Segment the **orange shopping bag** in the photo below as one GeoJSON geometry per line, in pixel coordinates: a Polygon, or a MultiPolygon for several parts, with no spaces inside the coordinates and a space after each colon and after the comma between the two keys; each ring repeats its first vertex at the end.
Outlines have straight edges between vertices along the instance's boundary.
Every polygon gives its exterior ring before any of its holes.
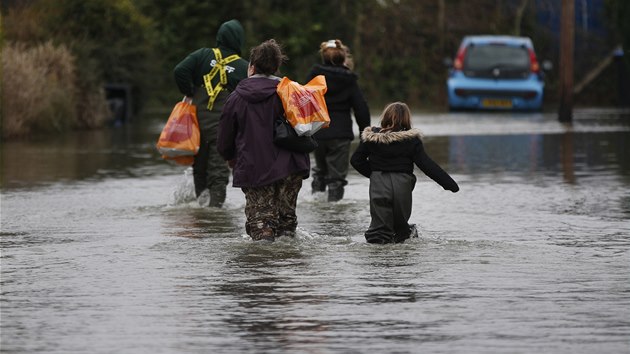
{"type": "Polygon", "coordinates": [[[194,159],[194,155],[198,152],[200,144],[200,133],[196,113],[196,107],[189,103],[183,101],[177,103],[170,115],[167,122],[162,131],[156,146],[164,159],[169,160],[182,165],[192,165],[194,159]]]}
{"type": "Polygon", "coordinates": [[[293,127],[299,136],[305,135],[309,136],[312,135],[320,129],[328,127],[330,123],[330,119],[324,97],[327,90],[325,78],[323,75],[319,75],[310,80],[306,85],[302,85],[285,77],[281,81],[277,87],[277,92],[281,99],[285,110],[286,118],[293,127]]]}

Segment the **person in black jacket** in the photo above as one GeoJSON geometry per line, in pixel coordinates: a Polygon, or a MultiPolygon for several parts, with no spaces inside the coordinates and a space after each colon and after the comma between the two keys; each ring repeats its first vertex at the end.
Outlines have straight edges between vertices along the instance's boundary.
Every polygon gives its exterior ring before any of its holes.
{"type": "Polygon", "coordinates": [[[358,76],[346,65],[348,58],[348,50],[339,39],[321,43],[320,48],[322,63],[314,65],[307,77],[307,82],[318,75],[324,75],[327,83],[327,92],[324,96],[331,121],[328,128],[319,130],[314,136],[318,143],[318,148],[314,151],[315,165],[313,169],[312,192],[324,192],[328,187],[328,201],[337,201],[343,198],[344,187],[347,183],[346,178],[348,172],[351,141],[354,137],[351,111],[354,112],[355,119],[361,131],[370,125],[370,114],[368,106],[358,85],[358,76]]]}
{"type": "Polygon", "coordinates": [[[380,127],[368,127],[362,132],[360,145],[351,157],[351,165],[364,176],[370,178],[370,207],[371,223],[365,234],[368,243],[400,243],[411,237],[418,236],[414,225],[408,224],[412,208],[412,194],[416,181],[413,171],[415,164],[428,176],[447,190],[454,192],[460,191],[458,184],[435,162],[424,151],[421,131],[411,128],[409,107],[404,103],[397,102],[387,105],[382,114],[380,127]]]}
{"type": "Polygon", "coordinates": [[[186,96],[185,100],[196,106],[201,136],[200,148],[194,159],[193,168],[193,177],[196,197],[211,207],[222,207],[226,197],[226,189],[231,171],[216,150],[217,130],[222,109],[226,99],[230,92],[234,91],[238,83],[247,77],[248,62],[240,57],[243,44],[245,39],[243,28],[238,20],[230,20],[222,24],[217,32],[216,39],[217,44],[215,48],[201,48],[191,53],[175,66],[174,73],[175,81],[181,93],[186,96]],[[208,202],[199,197],[207,191],[210,197],[208,202]]]}

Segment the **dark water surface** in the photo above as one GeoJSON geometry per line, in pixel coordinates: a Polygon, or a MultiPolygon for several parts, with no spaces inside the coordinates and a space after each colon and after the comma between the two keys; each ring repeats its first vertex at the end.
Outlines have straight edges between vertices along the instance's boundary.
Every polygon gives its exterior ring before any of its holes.
{"type": "Polygon", "coordinates": [[[458,181],[462,190],[456,194],[448,193],[417,170],[412,221],[419,225],[420,238],[401,245],[377,246],[366,244],[362,235],[369,222],[368,181],[352,170],[344,201],[329,205],[322,194],[310,195],[310,180],[306,180],[298,200],[299,233],[296,239],[281,239],[272,244],[252,243],[244,233],[243,193],[230,187],[225,209],[202,208],[193,200],[190,171],[161,161],[154,148],[164,117],[140,120],[124,128],[29,141],[2,143],[1,198],[0,351],[8,353],[532,353],[630,353],[630,112],[595,109],[576,110],[573,126],[560,125],[553,114],[415,114],[413,125],[425,131],[428,153],[458,181]]]}

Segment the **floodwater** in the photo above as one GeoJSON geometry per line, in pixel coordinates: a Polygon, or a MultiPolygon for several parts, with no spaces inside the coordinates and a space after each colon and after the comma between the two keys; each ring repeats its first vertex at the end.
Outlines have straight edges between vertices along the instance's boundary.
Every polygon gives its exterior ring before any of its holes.
{"type": "Polygon", "coordinates": [[[427,152],[455,178],[462,190],[457,194],[446,192],[417,170],[412,219],[419,226],[420,237],[399,245],[368,245],[362,235],[369,223],[368,180],[351,170],[345,200],[330,205],[321,194],[310,194],[310,180],[306,180],[298,201],[299,232],[296,239],[280,239],[274,243],[254,243],[244,234],[244,197],[239,189],[229,188],[225,209],[202,208],[193,198],[190,171],[161,161],[154,147],[165,117],[148,117],[121,128],[2,144],[1,199],[1,334],[0,351],[8,353],[539,353],[630,353],[630,111],[577,109],[572,127],[558,123],[554,114],[416,114],[412,123],[425,132],[427,152]]]}

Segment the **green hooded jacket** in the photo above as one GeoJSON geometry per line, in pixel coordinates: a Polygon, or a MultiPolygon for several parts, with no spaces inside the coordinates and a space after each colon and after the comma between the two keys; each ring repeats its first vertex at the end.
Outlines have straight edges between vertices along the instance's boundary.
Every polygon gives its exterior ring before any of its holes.
{"type": "MultiPolygon", "coordinates": [[[[194,99],[192,103],[196,105],[199,124],[203,135],[211,134],[216,128],[224,102],[229,92],[233,91],[241,80],[247,77],[248,62],[241,58],[226,65],[231,69],[227,71],[227,85],[216,99],[212,111],[207,111],[208,97],[204,83],[203,76],[209,73],[212,68],[211,63],[215,56],[211,48],[200,48],[190,54],[174,67],[174,75],[176,83],[181,93],[194,99]]],[[[239,21],[231,20],[221,24],[216,36],[216,46],[220,51],[223,59],[233,54],[241,55],[241,49],[244,43],[244,31],[239,21]]],[[[214,87],[219,81],[219,75],[215,75],[212,83],[214,87]]]]}

